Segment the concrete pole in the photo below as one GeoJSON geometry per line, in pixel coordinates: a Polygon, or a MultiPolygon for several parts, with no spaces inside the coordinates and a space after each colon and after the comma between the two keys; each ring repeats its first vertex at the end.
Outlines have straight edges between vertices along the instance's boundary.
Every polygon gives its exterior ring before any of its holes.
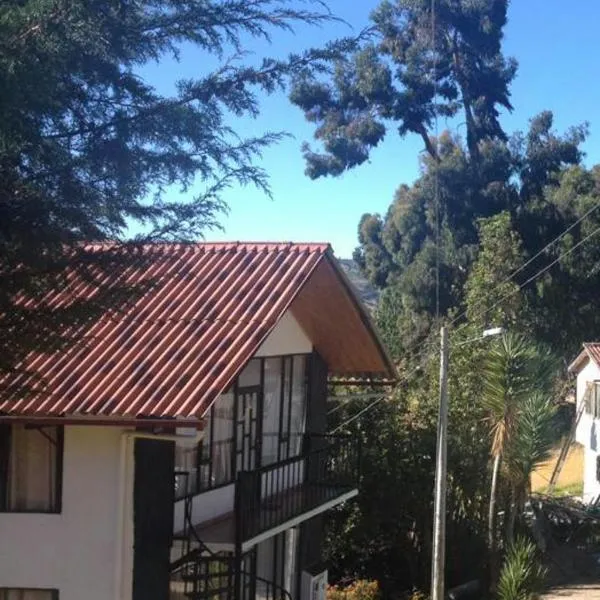
{"type": "Polygon", "coordinates": [[[448,391],[448,359],[449,355],[447,326],[443,326],[440,331],[441,344],[440,349],[439,407],[434,498],[433,543],[431,589],[431,600],[444,600],[445,543],[446,523],[447,454],[448,391]]]}

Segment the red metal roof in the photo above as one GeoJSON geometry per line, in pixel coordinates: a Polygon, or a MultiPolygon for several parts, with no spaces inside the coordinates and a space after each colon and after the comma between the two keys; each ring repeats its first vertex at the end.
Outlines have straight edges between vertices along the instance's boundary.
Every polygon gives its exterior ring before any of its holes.
{"type": "MultiPolygon", "coordinates": [[[[335,261],[327,244],[224,243],[220,244],[155,244],[129,251],[134,260],[106,276],[105,290],[117,289],[123,284],[144,290],[124,308],[107,312],[73,335],[74,341],[68,348],[55,352],[31,353],[19,367],[22,374],[7,383],[27,384],[34,393],[13,395],[0,402],[0,413],[7,415],[51,416],[70,415],[93,415],[127,417],[201,417],[214,399],[229,386],[275,325],[322,261],[335,261]]],[[[67,288],[49,295],[45,300],[46,306],[59,307],[82,298],[92,298],[99,288],[71,273],[67,288]]],[[[94,256],[102,256],[110,246],[97,245],[85,248],[94,256]]]]}
{"type": "Polygon", "coordinates": [[[578,373],[588,360],[592,360],[600,367],[600,342],[589,342],[587,343],[583,343],[583,350],[571,364],[569,367],[569,371],[578,373]]]}

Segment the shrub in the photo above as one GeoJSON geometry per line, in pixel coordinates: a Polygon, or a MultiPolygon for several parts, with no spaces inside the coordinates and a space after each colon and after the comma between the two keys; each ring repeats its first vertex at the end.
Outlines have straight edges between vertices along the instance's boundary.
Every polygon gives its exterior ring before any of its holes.
{"type": "Polygon", "coordinates": [[[327,591],[327,600],[379,600],[380,596],[380,591],[378,582],[369,580],[358,580],[346,586],[336,585],[329,585],[327,591]]]}
{"type": "Polygon", "coordinates": [[[534,600],[539,597],[538,593],[541,588],[547,572],[545,568],[540,564],[535,546],[531,541],[521,537],[516,539],[508,549],[501,572],[497,589],[498,600],[534,600]]]}

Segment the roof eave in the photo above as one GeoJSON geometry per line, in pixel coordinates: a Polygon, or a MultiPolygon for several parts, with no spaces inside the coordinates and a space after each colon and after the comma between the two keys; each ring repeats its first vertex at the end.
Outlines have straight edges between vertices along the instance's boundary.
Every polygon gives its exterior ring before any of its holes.
{"type": "Polygon", "coordinates": [[[568,372],[577,375],[584,367],[589,361],[593,360],[593,358],[588,351],[584,345],[583,349],[567,368],[568,372]]]}
{"type": "Polygon", "coordinates": [[[398,374],[394,363],[389,354],[385,345],[381,339],[374,323],[363,303],[358,296],[353,285],[337,260],[333,254],[333,250],[329,247],[325,254],[353,303],[363,323],[372,337],[388,369],[387,376],[388,380],[398,380],[398,374]]]}
{"type": "Polygon", "coordinates": [[[0,423],[4,424],[19,423],[41,426],[94,426],[117,427],[159,427],[165,429],[193,428],[201,432],[205,422],[201,419],[187,419],[183,420],[164,418],[129,417],[97,415],[67,415],[63,416],[55,415],[42,415],[20,414],[15,415],[5,414],[0,416],[0,423]]]}

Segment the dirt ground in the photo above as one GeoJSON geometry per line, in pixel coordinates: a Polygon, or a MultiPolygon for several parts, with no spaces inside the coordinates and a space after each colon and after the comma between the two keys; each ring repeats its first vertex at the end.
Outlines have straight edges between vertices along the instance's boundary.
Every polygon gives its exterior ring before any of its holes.
{"type": "MultiPolygon", "coordinates": [[[[580,495],[583,483],[583,468],[584,454],[582,445],[574,443],[571,447],[569,454],[561,472],[556,488],[557,492],[563,491],[570,495],[580,495]]],[[[532,475],[531,482],[533,492],[544,492],[547,487],[558,457],[560,452],[561,444],[554,450],[551,458],[546,462],[541,464],[532,475]]]]}
{"type": "MultiPolygon", "coordinates": [[[[578,495],[582,494],[583,480],[583,466],[584,456],[583,447],[578,444],[573,444],[558,480],[555,492],[559,494],[578,495]]],[[[558,585],[541,596],[544,600],[600,600],[600,577],[598,581],[575,584],[558,585]]],[[[531,477],[532,490],[543,493],[547,487],[558,457],[561,445],[558,445],[550,459],[538,467],[531,477]]]]}

